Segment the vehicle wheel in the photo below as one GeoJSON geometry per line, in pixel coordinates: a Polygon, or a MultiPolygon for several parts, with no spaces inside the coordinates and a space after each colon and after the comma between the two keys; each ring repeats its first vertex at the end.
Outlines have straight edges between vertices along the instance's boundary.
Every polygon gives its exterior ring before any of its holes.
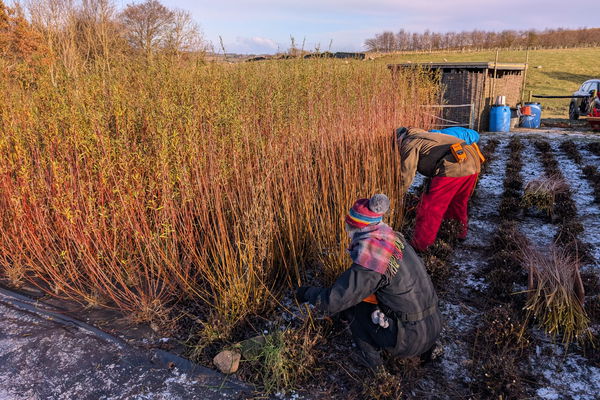
{"type": "Polygon", "coordinates": [[[569,108],[569,119],[572,120],[576,120],[579,118],[579,114],[574,103],[572,102],[571,101],[569,108]]]}

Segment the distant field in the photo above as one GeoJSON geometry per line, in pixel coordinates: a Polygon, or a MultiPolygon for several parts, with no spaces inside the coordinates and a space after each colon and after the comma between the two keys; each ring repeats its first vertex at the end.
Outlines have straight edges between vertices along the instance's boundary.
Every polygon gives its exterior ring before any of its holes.
{"type": "MultiPolygon", "coordinates": [[[[593,78],[600,78],[600,48],[584,48],[582,49],[566,49],[532,50],[529,55],[529,63],[530,67],[527,74],[526,95],[530,89],[534,94],[551,95],[568,95],[576,91],[583,81],[593,78]]],[[[444,61],[452,62],[465,61],[495,61],[495,50],[476,52],[445,52],[425,54],[421,53],[407,53],[385,56],[377,59],[377,61],[386,63],[444,61]]],[[[544,111],[543,117],[568,117],[569,99],[537,99],[542,103],[544,111]]],[[[526,51],[499,51],[499,62],[526,62],[526,51]]]]}

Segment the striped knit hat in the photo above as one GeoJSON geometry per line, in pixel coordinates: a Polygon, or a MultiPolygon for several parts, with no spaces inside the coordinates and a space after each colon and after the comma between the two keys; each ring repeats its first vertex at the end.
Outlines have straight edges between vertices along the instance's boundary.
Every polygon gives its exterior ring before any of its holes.
{"type": "Polygon", "coordinates": [[[389,210],[389,200],[385,194],[376,194],[370,199],[365,198],[357,200],[350,210],[344,221],[349,225],[356,228],[361,228],[381,222],[383,215],[389,210]]]}

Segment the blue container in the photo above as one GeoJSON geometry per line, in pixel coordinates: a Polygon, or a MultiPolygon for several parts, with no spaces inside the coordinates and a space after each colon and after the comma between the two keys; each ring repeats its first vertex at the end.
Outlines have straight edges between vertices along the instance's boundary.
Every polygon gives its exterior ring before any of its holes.
{"type": "Polygon", "coordinates": [[[521,127],[538,129],[541,123],[541,118],[542,108],[540,103],[530,102],[525,102],[525,106],[531,106],[532,116],[521,116],[521,127]]]}
{"type": "Polygon", "coordinates": [[[506,106],[492,106],[490,113],[489,130],[491,132],[510,132],[510,122],[511,114],[510,107],[506,106]]]}

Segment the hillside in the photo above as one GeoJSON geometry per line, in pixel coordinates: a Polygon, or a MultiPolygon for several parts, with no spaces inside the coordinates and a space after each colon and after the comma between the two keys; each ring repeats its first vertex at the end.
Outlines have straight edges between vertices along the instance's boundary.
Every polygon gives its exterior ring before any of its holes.
{"type": "MultiPolygon", "coordinates": [[[[529,63],[530,67],[527,74],[526,95],[530,89],[534,94],[549,95],[553,94],[560,95],[571,94],[578,89],[582,82],[588,79],[600,77],[600,65],[598,57],[600,53],[599,48],[582,48],[578,49],[557,49],[531,50],[529,54],[529,63]]],[[[398,53],[377,58],[378,62],[392,63],[411,62],[435,62],[446,61],[450,62],[467,61],[494,61],[496,52],[492,50],[488,51],[419,53],[413,52],[398,53]]],[[[543,117],[567,117],[569,99],[540,99],[544,110],[543,117]]],[[[526,51],[507,50],[499,52],[499,62],[526,62],[526,51]]]]}

